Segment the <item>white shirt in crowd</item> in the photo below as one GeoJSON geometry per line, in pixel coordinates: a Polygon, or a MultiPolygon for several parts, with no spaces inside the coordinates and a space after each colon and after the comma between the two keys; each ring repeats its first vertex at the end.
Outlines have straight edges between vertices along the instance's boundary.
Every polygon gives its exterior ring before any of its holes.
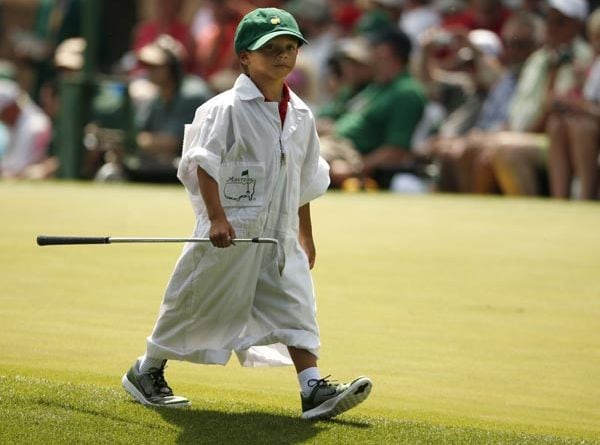
{"type": "Polygon", "coordinates": [[[22,107],[21,114],[13,127],[8,127],[9,135],[6,148],[1,161],[1,170],[4,177],[18,176],[22,174],[26,168],[42,160],[46,155],[51,140],[52,132],[52,125],[50,120],[44,112],[35,104],[28,99],[22,107]]]}

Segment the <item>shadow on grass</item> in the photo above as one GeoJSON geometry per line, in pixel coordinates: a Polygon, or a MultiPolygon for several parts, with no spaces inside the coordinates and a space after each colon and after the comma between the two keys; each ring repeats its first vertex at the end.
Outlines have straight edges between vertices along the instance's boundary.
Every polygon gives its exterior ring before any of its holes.
{"type": "Polygon", "coordinates": [[[344,425],[356,428],[369,428],[367,423],[336,420],[314,422],[295,417],[279,414],[260,412],[229,412],[205,410],[183,409],[156,409],[162,418],[177,428],[181,431],[177,441],[178,444],[242,444],[246,445],[255,444],[291,444],[312,443],[317,435],[335,425],[339,426],[344,425]]]}

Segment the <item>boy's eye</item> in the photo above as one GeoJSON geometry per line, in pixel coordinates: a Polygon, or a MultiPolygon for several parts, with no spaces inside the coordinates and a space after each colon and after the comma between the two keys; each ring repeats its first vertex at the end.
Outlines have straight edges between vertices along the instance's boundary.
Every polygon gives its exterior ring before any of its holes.
{"type": "Polygon", "coordinates": [[[259,50],[266,54],[273,55],[285,52],[288,53],[293,53],[297,51],[298,47],[292,43],[284,45],[275,45],[271,43],[268,43],[259,50]]]}

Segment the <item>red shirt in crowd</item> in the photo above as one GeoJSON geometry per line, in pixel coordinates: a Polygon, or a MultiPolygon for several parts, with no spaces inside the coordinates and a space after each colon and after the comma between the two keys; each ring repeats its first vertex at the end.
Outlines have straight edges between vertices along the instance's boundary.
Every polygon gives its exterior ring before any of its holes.
{"type": "Polygon", "coordinates": [[[474,11],[470,8],[455,14],[446,17],[442,23],[444,28],[453,29],[462,28],[468,31],[479,29],[486,29],[491,31],[500,36],[502,28],[512,13],[508,8],[500,7],[494,15],[484,22],[476,15],[474,11]]]}

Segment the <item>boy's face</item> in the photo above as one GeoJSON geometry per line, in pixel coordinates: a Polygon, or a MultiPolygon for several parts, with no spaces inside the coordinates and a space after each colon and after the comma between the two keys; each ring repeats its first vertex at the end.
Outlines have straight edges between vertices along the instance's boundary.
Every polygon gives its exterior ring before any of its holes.
{"type": "Polygon", "coordinates": [[[297,39],[293,37],[284,35],[276,37],[267,42],[264,46],[255,51],[243,51],[240,55],[240,61],[246,66],[251,77],[255,76],[259,76],[275,80],[285,79],[293,69],[295,65],[298,52],[299,43],[297,39]]]}

